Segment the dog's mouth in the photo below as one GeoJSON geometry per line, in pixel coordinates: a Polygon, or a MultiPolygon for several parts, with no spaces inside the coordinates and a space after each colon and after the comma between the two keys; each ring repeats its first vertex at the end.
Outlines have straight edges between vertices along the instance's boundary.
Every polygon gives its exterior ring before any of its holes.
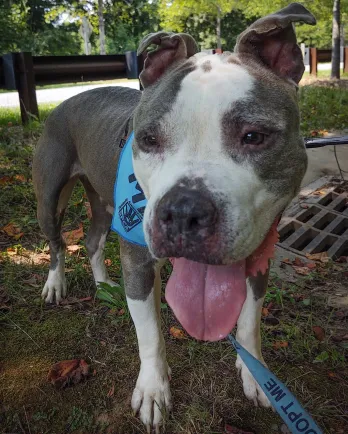
{"type": "Polygon", "coordinates": [[[263,274],[267,271],[269,259],[274,255],[275,244],[278,240],[277,225],[279,220],[277,218],[260,246],[247,258],[231,265],[209,265],[182,258],[176,258],[172,260],[173,266],[173,271],[166,288],[166,299],[175,315],[187,332],[193,337],[200,340],[215,341],[222,339],[228,335],[236,324],[246,298],[246,277],[251,276],[256,276],[259,272],[263,274]]]}

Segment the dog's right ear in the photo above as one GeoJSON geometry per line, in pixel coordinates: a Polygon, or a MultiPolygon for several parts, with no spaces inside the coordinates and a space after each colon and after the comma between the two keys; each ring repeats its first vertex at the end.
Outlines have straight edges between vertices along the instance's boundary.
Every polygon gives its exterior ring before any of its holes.
{"type": "Polygon", "coordinates": [[[196,42],[190,35],[183,33],[178,34],[163,32],[148,34],[141,42],[138,51],[138,55],[144,53],[149,46],[154,44],[158,46],[156,49],[147,53],[144,63],[144,68],[140,75],[140,79],[144,88],[152,84],[161,77],[165,70],[175,62],[189,58],[198,52],[198,48],[196,42]]]}

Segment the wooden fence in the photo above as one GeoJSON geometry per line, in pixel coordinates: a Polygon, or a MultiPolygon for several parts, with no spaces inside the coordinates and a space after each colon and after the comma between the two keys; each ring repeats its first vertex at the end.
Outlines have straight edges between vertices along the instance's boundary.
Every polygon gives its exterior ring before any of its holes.
{"type": "MultiPolygon", "coordinates": [[[[318,63],[326,63],[331,62],[332,54],[331,49],[325,49],[309,48],[309,61],[310,71],[309,71],[311,75],[317,76],[318,72],[318,63]]],[[[344,47],[343,52],[343,72],[348,74],[348,47],[344,47]]]]}
{"type": "Polygon", "coordinates": [[[33,116],[39,118],[39,113],[36,95],[36,85],[58,84],[72,82],[92,81],[123,78],[137,79],[143,66],[143,57],[137,57],[136,52],[131,51],[121,55],[64,56],[33,56],[28,52],[12,53],[4,55],[0,58],[0,89],[14,90],[18,91],[21,112],[21,116],[23,124],[27,123],[33,116]]]}

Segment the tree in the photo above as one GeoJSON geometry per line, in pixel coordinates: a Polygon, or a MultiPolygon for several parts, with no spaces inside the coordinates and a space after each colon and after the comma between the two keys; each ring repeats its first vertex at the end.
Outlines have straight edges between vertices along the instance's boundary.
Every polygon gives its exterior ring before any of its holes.
{"type": "Polygon", "coordinates": [[[198,16],[201,23],[206,20],[211,24],[212,18],[216,23],[215,27],[216,37],[215,46],[220,49],[222,44],[221,37],[221,24],[222,20],[227,14],[231,12],[238,2],[237,0],[173,0],[170,4],[165,0],[160,0],[159,5],[159,12],[161,19],[161,25],[166,29],[176,31],[185,31],[187,21],[198,16]]]}
{"type": "Polygon", "coordinates": [[[340,0],[334,0],[333,13],[332,41],[332,60],[331,79],[340,79],[340,45],[341,41],[340,34],[340,0]]]}
{"type": "Polygon", "coordinates": [[[103,0],[98,0],[98,10],[99,26],[99,30],[100,50],[100,54],[104,55],[105,53],[106,55],[105,38],[105,29],[104,25],[103,8],[103,0]]]}

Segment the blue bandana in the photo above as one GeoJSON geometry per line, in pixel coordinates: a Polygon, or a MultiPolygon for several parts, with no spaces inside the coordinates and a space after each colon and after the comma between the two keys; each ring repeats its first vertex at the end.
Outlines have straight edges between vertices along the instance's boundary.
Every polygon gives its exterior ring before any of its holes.
{"type": "Polygon", "coordinates": [[[121,152],[118,165],[114,189],[114,213],[111,226],[111,229],[117,233],[127,241],[142,246],[146,246],[143,228],[143,217],[147,201],[143,192],[134,174],[132,158],[132,144],[134,135],[133,131],[129,136],[121,152]]]}

